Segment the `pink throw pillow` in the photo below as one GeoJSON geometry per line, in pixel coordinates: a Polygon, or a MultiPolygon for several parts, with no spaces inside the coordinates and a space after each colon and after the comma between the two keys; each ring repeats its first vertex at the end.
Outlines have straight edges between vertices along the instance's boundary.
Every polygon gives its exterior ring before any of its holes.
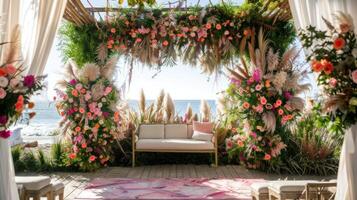
{"type": "Polygon", "coordinates": [[[213,127],[213,123],[209,122],[201,122],[193,121],[193,130],[196,131],[204,133],[212,133],[213,127]]]}

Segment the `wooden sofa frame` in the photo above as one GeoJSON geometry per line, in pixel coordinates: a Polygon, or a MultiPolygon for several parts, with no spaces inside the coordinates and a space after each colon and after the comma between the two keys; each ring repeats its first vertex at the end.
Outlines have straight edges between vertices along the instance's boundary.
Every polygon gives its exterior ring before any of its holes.
{"type": "Polygon", "coordinates": [[[136,149],[136,143],[138,140],[139,139],[137,135],[140,128],[138,128],[137,131],[132,131],[132,167],[135,167],[136,161],[136,152],[152,152],[171,153],[213,153],[215,158],[215,162],[214,166],[217,167],[218,165],[218,147],[217,136],[216,132],[213,133],[214,141],[214,149],[212,150],[183,150],[163,149],[136,149]]]}

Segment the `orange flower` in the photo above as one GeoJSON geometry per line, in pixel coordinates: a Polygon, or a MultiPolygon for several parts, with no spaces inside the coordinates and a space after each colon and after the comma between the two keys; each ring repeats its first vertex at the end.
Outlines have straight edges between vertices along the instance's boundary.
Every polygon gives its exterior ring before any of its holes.
{"type": "Polygon", "coordinates": [[[328,75],[331,74],[334,68],[333,64],[330,62],[326,60],[322,60],[321,63],[323,65],[324,69],[323,68],[324,72],[328,75]]]}
{"type": "Polygon", "coordinates": [[[83,114],[85,112],[84,108],[79,108],[79,112],[83,114]]]}
{"type": "Polygon", "coordinates": [[[342,49],[345,45],[345,40],[342,38],[339,38],[335,39],[335,40],[333,44],[333,47],[337,50],[338,50],[342,49]]]}
{"type": "Polygon", "coordinates": [[[244,102],[243,105],[244,108],[247,109],[251,106],[250,105],[248,102],[244,102]]]}
{"type": "Polygon", "coordinates": [[[70,153],[69,156],[69,158],[73,160],[75,157],[76,159],[76,154],[74,153],[70,153]]]}
{"type": "Polygon", "coordinates": [[[86,143],[82,143],[81,146],[83,149],[87,147],[87,144],[86,143]]]}
{"type": "Polygon", "coordinates": [[[97,129],[99,129],[100,126],[97,122],[94,127],[97,129]]]}
{"type": "Polygon", "coordinates": [[[6,68],[0,68],[0,76],[6,76],[7,75],[7,71],[6,68]]]}
{"type": "Polygon", "coordinates": [[[250,36],[252,32],[250,32],[252,31],[248,28],[244,30],[243,34],[246,36],[250,36]]]}
{"type": "Polygon", "coordinates": [[[239,147],[243,147],[244,145],[244,144],[240,139],[239,141],[238,139],[237,144],[239,147]]]}
{"type": "Polygon", "coordinates": [[[30,109],[34,108],[34,104],[35,106],[34,102],[29,102],[28,105],[29,110],[30,109]]]}
{"type": "Polygon", "coordinates": [[[321,72],[322,71],[324,67],[321,63],[322,62],[317,61],[313,61],[312,66],[312,70],[315,72],[321,72]]]}
{"type": "Polygon", "coordinates": [[[266,80],[265,83],[265,87],[269,88],[271,86],[270,81],[271,80],[266,80]]]}
{"type": "Polygon", "coordinates": [[[75,89],[73,89],[71,93],[72,93],[73,96],[78,97],[78,91],[75,89]]]}
{"type": "Polygon", "coordinates": [[[265,153],[264,160],[270,160],[271,159],[271,155],[267,154],[266,155],[265,153]]]}
{"type": "Polygon", "coordinates": [[[22,112],[24,104],[24,98],[21,94],[20,97],[19,95],[17,101],[15,105],[15,110],[18,112],[22,112]]]}
{"type": "Polygon", "coordinates": [[[119,112],[115,112],[114,115],[114,120],[115,122],[119,122],[120,118],[119,112]]]}
{"type": "Polygon", "coordinates": [[[76,132],[80,132],[81,131],[81,127],[77,126],[75,129],[76,132]]]}
{"type": "Polygon", "coordinates": [[[168,46],[169,42],[166,40],[165,41],[164,40],[162,44],[164,45],[162,46],[168,46]]]}

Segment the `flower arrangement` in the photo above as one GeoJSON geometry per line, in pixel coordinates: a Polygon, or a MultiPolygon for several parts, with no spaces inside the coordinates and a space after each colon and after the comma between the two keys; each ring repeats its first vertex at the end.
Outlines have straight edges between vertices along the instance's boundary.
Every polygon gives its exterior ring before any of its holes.
{"type": "Polygon", "coordinates": [[[262,31],[259,32],[259,48],[254,51],[254,44],[250,42],[250,71],[246,61],[242,59],[243,67],[239,67],[236,71],[230,70],[232,77],[230,86],[227,90],[227,94],[230,101],[231,107],[228,111],[229,118],[238,119],[243,123],[238,124],[238,129],[235,128],[234,135],[226,140],[226,148],[230,156],[238,155],[241,162],[245,163],[248,168],[255,168],[266,169],[280,160],[280,155],[286,146],[284,132],[284,127],[300,113],[304,107],[304,100],[297,96],[300,93],[308,88],[308,85],[298,83],[306,72],[297,70],[294,66],[294,61],[297,57],[298,52],[294,48],[287,51],[281,57],[270,48],[264,39],[262,31]]]}
{"type": "MultiPolygon", "coordinates": [[[[221,6],[212,6],[200,9],[192,9],[185,12],[165,11],[156,9],[152,10],[146,10],[135,12],[124,12],[114,17],[108,17],[106,21],[97,22],[97,24],[75,27],[68,25],[62,29],[63,50],[67,58],[78,57],[78,63],[89,52],[94,52],[104,60],[114,54],[118,54],[150,66],[175,65],[177,58],[182,58],[183,62],[195,66],[199,63],[203,70],[209,73],[219,70],[222,65],[230,63],[234,58],[246,52],[240,52],[240,43],[246,35],[254,37],[254,29],[258,29],[263,26],[267,27],[271,27],[271,33],[267,36],[274,41],[278,40],[280,41],[274,44],[274,49],[285,49],[294,39],[295,33],[293,27],[289,21],[289,16],[285,10],[278,7],[279,3],[275,0],[264,3],[260,2],[252,3],[247,3],[238,8],[227,5],[221,6]],[[91,36],[83,36],[83,42],[87,42],[91,38],[91,44],[98,44],[93,46],[89,46],[81,53],[77,52],[82,48],[77,45],[81,36],[80,32],[92,34],[91,36]],[[280,14],[276,16],[270,10],[278,9],[280,14]]],[[[92,59],[97,56],[88,56],[88,59],[92,59]]]]}
{"type": "Polygon", "coordinates": [[[124,139],[124,127],[122,120],[120,109],[117,104],[119,100],[119,92],[113,84],[112,81],[117,58],[113,57],[103,66],[99,66],[95,64],[85,64],[80,70],[74,62],[70,61],[66,66],[68,79],[59,84],[66,89],[63,91],[57,89],[60,99],[57,103],[57,108],[60,114],[64,118],[61,124],[68,135],[73,146],[68,152],[68,163],[72,166],[76,166],[85,171],[92,171],[102,166],[106,166],[112,158],[111,150],[113,141],[124,139]]]}
{"type": "Polygon", "coordinates": [[[318,74],[317,80],[318,84],[323,87],[323,90],[326,95],[324,106],[324,110],[328,112],[334,120],[342,120],[345,127],[347,127],[357,122],[357,67],[356,63],[357,53],[357,43],[353,23],[351,16],[344,14],[340,12],[336,17],[338,24],[337,28],[325,19],[329,31],[321,31],[311,26],[301,32],[300,36],[304,47],[310,49],[310,52],[307,59],[311,61],[312,71],[318,74]]]}
{"type": "MultiPolygon", "coordinates": [[[[9,52],[5,52],[5,63],[0,65],[0,137],[5,139],[11,136],[11,132],[8,128],[15,123],[22,115],[23,110],[27,109],[31,109],[34,107],[34,103],[30,101],[30,97],[38,91],[43,88],[42,81],[44,77],[42,76],[27,75],[25,76],[22,75],[24,68],[19,64],[19,54],[18,50],[19,46],[19,30],[17,26],[13,32],[13,37],[11,40],[10,45],[9,52]]],[[[28,115],[32,118],[36,113],[33,112],[28,115]]],[[[0,45],[5,45],[9,44],[5,42],[0,45]]],[[[0,52],[0,54],[4,52],[0,52]]]]}

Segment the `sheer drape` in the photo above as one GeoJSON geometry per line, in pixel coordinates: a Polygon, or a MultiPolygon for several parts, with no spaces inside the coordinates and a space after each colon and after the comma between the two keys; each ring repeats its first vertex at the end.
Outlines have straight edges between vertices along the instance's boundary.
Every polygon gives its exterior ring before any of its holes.
{"type": "MultiPolygon", "coordinates": [[[[0,165],[0,200],[18,200],[19,198],[15,181],[15,175],[14,170],[10,148],[8,141],[4,139],[0,138],[0,160],[1,158],[0,165]]],[[[6,42],[10,41],[11,32],[18,23],[19,17],[18,9],[19,11],[20,0],[4,0],[0,2],[0,22],[1,26],[0,31],[0,42],[6,42]]],[[[10,45],[6,45],[1,47],[0,56],[0,64],[3,64],[3,60],[4,52],[6,52],[10,45]]]]}
{"type": "Polygon", "coordinates": [[[25,0],[21,6],[21,24],[22,32],[27,34],[23,36],[23,53],[25,64],[28,68],[27,74],[31,74],[40,75],[43,73],[51,48],[66,6],[67,0],[33,0],[29,1],[25,0]]]}
{"type": "MultiPolygon", "coordinates": [[[[321,18],[323,17],[333,23],[333,14],[339,11],[350,14],[355,22],[355,32],[357,29],[357,0],[289,0],[291,11],[293,16],[296,29],[304,28],[309,25],[317,26],[317,28],[326,30],[326,26],[321,18]]],[[[343,146],[341,151],[338,175],[337,188],[337,193],[335,199],[342,200],[357,200],[357,125],[356,125],[346,131],[343,146]]]]}

